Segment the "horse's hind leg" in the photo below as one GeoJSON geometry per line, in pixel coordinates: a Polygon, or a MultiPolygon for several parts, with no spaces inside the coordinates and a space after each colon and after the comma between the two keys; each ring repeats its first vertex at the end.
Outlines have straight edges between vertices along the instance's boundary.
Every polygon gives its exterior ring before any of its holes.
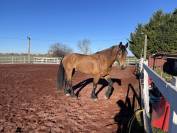
{"type": "Polygon", "coordinates": [[[72,97],[76,97],[76,93],[75,95],[73,88],[72,87],[72,81],[70,79],[69,84],[70,93],[72,97]]]}
{"type": "Polygon", "coordinates": [[[70,96],[71,91],[70,90],[69,83],[66,79],[65,84],[64,92],[66,96],[70,96]]]}
{"type": "Polygon", "coordinates": [[[104,78],[107,80],[108,84],[108,88],[106,92],[105,93],[105,99],[109,99],[111,95],[113,90],[112,85],[113,85],[113,81],[112,81],[110,76],[109,75],[104,78]]]}
{"type": "Polygon", "coordinates": [[[67,88],[65,88],[67,93],[68,91],[72,97],[75,97],[76,96],[72,87],[72,80],[73,70],[69,70],[66,72],[67,78],[67,88]]]}
{"type": "Polygon", "coordinates": [[[91,95],[92,100],[93,99],[97,99],[97,96],[95,92],[97,87],[98,82],[100,77],[99,76],[95,76],[97,77],[94,77],[93,82],[93,89],[91,95]]]}

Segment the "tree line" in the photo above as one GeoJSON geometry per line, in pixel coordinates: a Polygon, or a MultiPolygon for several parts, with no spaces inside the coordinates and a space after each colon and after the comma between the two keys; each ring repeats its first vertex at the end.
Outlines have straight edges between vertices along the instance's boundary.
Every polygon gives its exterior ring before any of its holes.
{"type": "MultiPolygon", "coordinates": [[[[49,48],[47,53],[41,54],[37,54],[31,53],[31,55],[36,56],[46,56],[57,57],[61,57],[65,56],[65,55],[73,52],[73,49],[68,46],[67,44],[60,43],[56,42],[58,43],[51,44],[51,46],[49,48]]],[[[80,52],[80,53],[85,54],[91,54],[91,41],[88,39],[84,39],[79,41],[78,42],[77,46],[80,52]]],[[[6,55],[13,56],[26,56],[29,54],[27,53],[0,53],[0,56],[8,56],[6,55]]]]}
{"type": "MultiPolygon", "coordinates": [[[[54,43],[56,44],[52,44],[49,49],[48,52],[49,55],[56,57],[62,57],[69,53],[71,53],[74,51],[65,44],[59,43],[54,43]]],[[[79,49],[80,53],[85,54],[91,54],[91,50],[90,46],[91,44],[90,40],[86,39],[82,39],[84,40],[80,40],[77,45],[78,49],[79,49]]]]}
{"type": "Polygon", "coordinates": [[[144,35],[146,34],[148,38],[147,37],[148,42],[147,49],[147,54],[148,56],[156,53],[177,53],[177,9],[176,9],[171,13],[165,13],[161,10],[159,10],[153,14],[148,23],[144,24],[138,24],[135,30],[135,31],[130,34],[130,40],[129,38],[130,45],[129,47],[133,54],[138,58],[139,58],[144,55],[143,54],[144,40],[144,35]]]}

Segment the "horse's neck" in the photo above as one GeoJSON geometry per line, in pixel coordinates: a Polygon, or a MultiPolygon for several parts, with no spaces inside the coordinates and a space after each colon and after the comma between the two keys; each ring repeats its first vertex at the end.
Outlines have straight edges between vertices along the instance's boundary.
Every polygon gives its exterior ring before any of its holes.
{"type": "Polygon", "coordinates": [[[117,54],[117,52],[116,54],[114,50],[112,50],[110,54],[111,54],[110,62],[111,60],[110,65],[111,65],[115,62],[117,54]]]}
{"type": "Polygon", "coordinates": [[[107,55],[105,56],[107,60],[108,66],[112,66],[112,65],[116,59],[116,55],[117,56],[114,50],[112,49],[109,49],[99,52],[99,54],[107,55]]]}

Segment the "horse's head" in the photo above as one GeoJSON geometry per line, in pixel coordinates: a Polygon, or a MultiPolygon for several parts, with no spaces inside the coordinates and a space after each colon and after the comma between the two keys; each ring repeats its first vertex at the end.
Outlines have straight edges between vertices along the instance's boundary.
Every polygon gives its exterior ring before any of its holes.
{"type": "Polygon", "coordinates": [[[121,41],[120,43],[117,47],[117,59],[115,59],[119,62],[121,69],[125,69],[126,68],[126,64],[127,50],[126,50],[128,46],[128,42],[126,45],[121,44],[123,43],[121,41]]]}

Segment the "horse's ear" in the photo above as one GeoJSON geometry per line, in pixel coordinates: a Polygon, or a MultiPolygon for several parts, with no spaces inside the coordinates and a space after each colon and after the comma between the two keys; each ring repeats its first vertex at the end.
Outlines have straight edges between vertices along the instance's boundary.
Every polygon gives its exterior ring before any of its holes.
{"type": "Polygon", "coordinates": [[[120,42],[119,45],[120,48],[122,46],[122,42],[120,42]]]}
{"type": "Polygon", "coordinates": [[[127,48],[128,47],[128,43],[126,43],[125,47],[127,48]]]}

